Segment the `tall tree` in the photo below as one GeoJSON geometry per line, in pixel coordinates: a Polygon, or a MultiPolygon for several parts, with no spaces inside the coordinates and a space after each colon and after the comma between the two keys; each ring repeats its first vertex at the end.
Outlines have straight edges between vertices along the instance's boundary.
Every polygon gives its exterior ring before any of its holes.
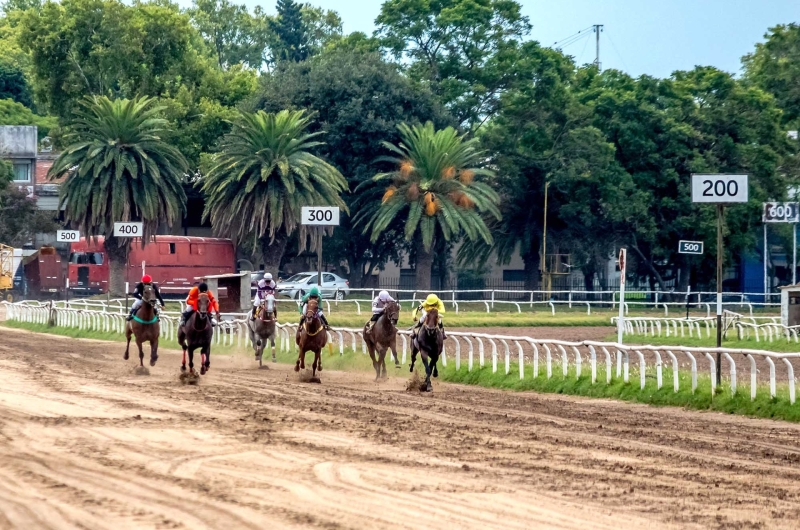
{"type": "MultiPolygon", "coordinates": [[[[305,62],[290,64],[273,72],[264,78],[255,107],[274,113],[284,108],[305,109],[315,113],[315,122],[310,125],[312,131],[325,130],[325,143],[317,146],[314,151],[341,171],[347,180],[350,191],[354,191],[358,185],[371,179],[382,166],[375,161],[386,152],[381,141],[400,142],[398,124],[405,122],[414,123],[433,118],[438,126],[446,126],[451,120],[427,90],[413,83],[399,72],[396,65],[385,62],[378,53],[326,52],[305,62]]],[[[353,228],[350,217],[345,217],[324,245],[326,261],[337,264],[347,262],[351,285],[363,287],[373,270],[382,268],[388,260],[399,260],[403,237],[402,229],[385,231],[375,243],[358,228],[353,228]]],[[[348,194],[343,197],[351,211],[357,211],[366,198],[362,195],[348,194]]]]}
{"type": "Polygon", "coordinates": [[[137,3],[130,7],[117,0],[65,0],[59,3],[48,0],[39,11],[29,10],[21,15],[19,22],[19,40],[23,49],[31,54],[36,102],[41,102],[50,113],[66,118],[70,116],[72,105],[86,94],[114,97],[154,96],[175,92],[181,87],[195,88],[201,85],[209,68],[203,43],[192,26],[188,15],[181,13],[175,5],[158,3],[137,3]]]}
{"type": "Polygon", "coordinates": [[[501,93],[518,80],[513,68],[517,45],[529,32],[531,27],[527,18],[521,15],[521,6],[514,0],[388,0],[383,3],[378,17],[376,35],[382,38],[385,48],[397,58],[410,62],[409,73],[413,78],[426,82],[448,107],[463,127],[477,127],[496,112],[501,93]]]}
{"type": "Polygon", "coordinates": [[[303,61],[311,54],[309,37],[307,25],[303,18],[301,5],[293,0],[278,0],[276,5],[277,13],[276,18],[271,21],[270,25],[275,37],[275,41],[273,45],[273,52],[276,62],[286,61],[293,62],[303,61]]]}
{"type": "Polygon", "coordinates": [[[255,247],[257,243],[261,244],[266,270],[278,271],[290,236],[300,227],[301,236],[305,234],[304,228],[299,225],[302,206],[333,205],[347,209],[339,194],[346,189],[346,181],[335,167],[309,152],[319,143],[313,139],[321,134],[306,132],[311,119],[302,111],[284,111],[274,114],[259,111],[253,114],[243,113],[233,126],[233,130],[223,140],[220,151],[203,181],[202,188],[207,197],[204,218],[210,219],[216,231],[255,247]]]}
{"type": "Polygon", "coordinates": [[[403,226],[406,240],[414,242],[416,282],[416,289],[430,290],[435,241],[439,238],[449,241],[462,233],[471,240],[480,238],[489,245],[492,241],[492,235],[482,216],[488,213],[498,220],[502,218],[498,206],[499,197],[491,187],[475,178],[493,177],[492,171],[476,167],[483,158],[476,139],[467,140],[451,127],[437,131],[429,121],[424,125],[410,126],[403,124],[399,127],[402,139],[400,145],[384,144],[396,156],[387,158],[395,167],[393,171],[377,174],[372,181],[376,183],[392,182],[385,190],[381,199],[363,207],[355,217],[355,223],[365,223],[365,232],[369,231],[374,242],[383,232],[396,223],[403,226]]]}
{"type": "Polygon", "coordinates": [[[267,61],[266,53],[270,40],[270,19],[258,5],[251,14],[244,5],[233,4],[228,0],[194,0],[193,8],[189,10],[193,22],[210,48],[214,50],[220,68],[226,69],[240,63],[255,69],[260,69],[267,61]]]}
{"type": "Polygon", "coordinates": [[[12,64],[0,61],[0,100],[5,99],[11,99],[29,108],[33,106],[31,91],[22,69],[12,64]]]}
{"type": "Polygon", "coordinates": [[[783,123],[795,128],[800,127],[800,26],[796,23],[785,25],[778,25],[770,29],[765,36],[766,42],[758,43],[754,52],[743,57],[744,73],[745,80],[773,95],[777,101],[778,107],[784,111],[783,123]]]}
{"type": "Polygon", "coordinates": [[[51,179],[67,177],[60,188],[60,207],[64,209],[65,219],[89,237],[105,234],[105,249],[110,266],[109,291],[115,295],[124,294],[125,265],[129,241],[111,236],[114,221],[142,221],[144,226],[143,246],[162,224],[171,226],[182,218],[186,199],[181,183],[186,170],[186,161],[180,152],[160,138],[168,122],[157,115],[163,110],[148,98],[113,100],[103,97],[83,100],[65,138],[67,146],[54,163],[49,173],[51,179]]]}

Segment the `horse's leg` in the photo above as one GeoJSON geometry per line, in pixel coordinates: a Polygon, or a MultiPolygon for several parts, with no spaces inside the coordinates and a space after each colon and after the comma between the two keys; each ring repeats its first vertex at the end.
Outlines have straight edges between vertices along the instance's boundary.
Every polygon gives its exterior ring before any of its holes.
{"type": "Polygon", "coordinates": [[[295,368],[294,367],[295,372],[299,372],[301,360],[304,356],[303,349],[304,351],[304,344],[302,345],[298,344],[298,357],[296,361],[295,368]]]}
{"type": "Polygon", "coordinates": [[[190,373],[194,375],[195,374],[194,370],[194,366],[193,359],[195,346],[190,346],[188,349],[189,365],[189,369],[190,373]]]}
{"type": "Polygon", "coordinates": [[[438,378],[438,367],[437,369],[438,362],[440,355],[441,354],[437,352],[437,353],[431,355],[432,365],[432,374],[434,378],[438,378]]]}
{"type": "Polygon", "coordinates": [[[417,353],[418,353],[416,349],[412,347],[411,357],[410,372],[414,372],[414,366],[416,361],[417,353]]]}
{"type": "Polygon", "coordinates": [[[430,382],[431,374],[431,364],[429,361],[429,356],[427,352],[423,350],[420,350],[420,354],[425,368],[426,376],[425,380],[426,388],[429,392],[431,389],[431,380],[430,382]]]}
{"type": "Polygon", "coordinates": [[[150,340],[151,349],[151,353],[150,366],[153,367],[155,366],[158,359],[158,349],[159,339],[158,334],[154,340],[150,340]]]}
{"type": "Polygon", "coordinates": [[[396,336],[391,342],[389,347],[390,347],[392,353],[396,368],[400,368],[400,361],[397,353],[396,344],[396,336]]]}
{"type": "Polygon", "coordinates": [[[312,378],[317,378],[317,371],[321,371],[321,349],[319,349],[314,351],[314,355],[315,355],[312,368],[312,378]]]}
{"type": "Polygon", "coordinates": [[[272,362],[275,363],[277,362],[276,352],[275,339],[274,332],[271,338],[271,342],[272,358],[272,362]]]}
{"type": "Polygon", "coordinates": [[[210,367],[210,352],[211,346],[210,342],[202,346],[201,353],[201,369],[200,374],[205,375],[210,367]]]}
{"type": "Polygon", "coordinates": [[[376,376],[375,380],[377,381],[380,377],[380,367],[375,354],[376,344],[371,340],[367,340],[366,343],[369,355],[372,361],[373,367],[376,372],[376,376]]]}
{"type": "Polygon", "coordinates": [[[144,356],[143,345],[143,340],[140,340],[137,336],[136,340],[136,344],[138,348],[139,352],[140,366],[143,367],[143,360],[144,356]]]}
{"type": "Polygon", "coordinates": [[[387,377],[385,361],[386,354],[388,348],[384,347],[380,347],[378,351],[378,378],[385,378],[387,377]]]}
{"type": "Polygon", "coordinates": [[[131,337],[132,334],[130,325],[126,325],[125,335],[127,340],[127,341],[126,349],[123,357],[124,361],[129,359],[129,349],[130,345],[131,337]]]}
{"type": "Polygon", "coordinates": [[[183,349],[181,371],[184,372],[186,371],[187,357],[187,350],[184,344],[183,349]]]}

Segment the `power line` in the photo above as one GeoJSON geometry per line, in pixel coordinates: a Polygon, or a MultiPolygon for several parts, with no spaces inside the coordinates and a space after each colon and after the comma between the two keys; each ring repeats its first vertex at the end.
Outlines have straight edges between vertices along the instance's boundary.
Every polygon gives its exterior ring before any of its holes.
{"type": "Polygon", "coordinates": [[[611,43],[612,47],[617,55],[626,71],[630,71],[629,70],[623,59],[621,55],[614,44],[609,34],[608,38],[610,43],[611,43]]]}
{"type": "Polygon", "coordinates": [[[553,48],[560,49],[575,43],[582,39],[586,37],[592,32],[588,31],[594,28],[594,26],[591,26],[581,30],[576,33],[558,41],[553,44],[553,48]]]}

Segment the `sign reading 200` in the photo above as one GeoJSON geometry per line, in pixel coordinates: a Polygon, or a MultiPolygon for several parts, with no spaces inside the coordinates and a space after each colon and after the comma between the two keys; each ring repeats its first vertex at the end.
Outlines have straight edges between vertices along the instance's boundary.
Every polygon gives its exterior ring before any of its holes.
{"type": "Polygon", "coordinates": [[[748,201],[748,175],[696,174],[692,175],[692,202],[699,203],[739,203],[748,201]]]}

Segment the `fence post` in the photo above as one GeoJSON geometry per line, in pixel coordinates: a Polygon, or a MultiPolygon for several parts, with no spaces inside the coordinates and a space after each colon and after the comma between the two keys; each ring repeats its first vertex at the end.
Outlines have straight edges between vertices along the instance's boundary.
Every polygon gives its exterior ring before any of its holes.
{"type": "Polygon", "coordinates": [[[568,307],[571,308],[572,308],[572,289],[570,285],[570,290],[568,294],[568,307]]]}
{"type": "Polygon", "coordinates": [[[495,305],[495,303],[494,305],[495,299],[495,290],[492,290],[491,293],[491,306],[493,310],[495,305]]]}

